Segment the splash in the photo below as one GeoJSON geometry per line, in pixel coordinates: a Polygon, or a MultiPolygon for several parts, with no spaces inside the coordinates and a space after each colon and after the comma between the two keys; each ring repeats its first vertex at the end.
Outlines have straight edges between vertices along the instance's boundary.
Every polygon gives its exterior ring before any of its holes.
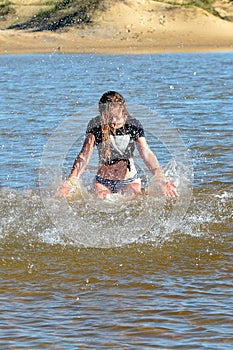
{"type": "MultiPolygon", "coordinates": [[[[89,166],[82,179],[82,185],[77,196],[72,199],[66,198],[54,199],[57,188],[64,180],[64,165],[67,161],[67,156],[74,144],[81,146],[84,137],[76,127],[74,130],[74,124],[78,125],[84,119],[82,115],[70,118],[60,124],[56,131],[52,134],[44,148],[44,153],[41,161],[40,174],[40,194],[47,214],[59,232],[80,246],[89,247],[99,247],[103,248],[120,246],[138,241],[142,237],[153,240],[158,233],[163,231],[166,236],[176,229],[185,215],[192,196],[192,167],[185,147],[178,132],[174,129],[166,119],[146,107],[138,106],[129,106],[130,113],[135,117],[146,123],[146,119],[150,117],[150,131],[145,130],[151,148],[156,154],[158,150],[167,162],[164,168],[165,174],[178,185],[179,197],[171,200],[159,195],[154,195],[155,187],[150,181],[151,176],[137,153],[135,156],[135,163],[139,174],[142,179],[145,195],[133,200],[127,200],[116,195],[111,196],[105,201],[97,201],[91,194],[91,186],[97,167],[94,159],[90,162],[89,166]]],[[[86,118],[89,113],[91,118],[97,113],[94,107],[84,111],[86,118]]]]}
{"type": "MultiPolygon", "coordinates": [[[[29,246],[35,247],[39,243],[54,245],[58,244],[63,246],[70,245],[78,247],[95,247],[102,248],[115,247],[135,243],[144,243],[158,245],[170,242],[178,236],[203,237],[210,240],[222,241],[232,230],[232,191],[226,193],[225,187],[214,193],[208,190],[195,189],[189,208],[179,225],[175,226],[173,221],[176,217],[176,211],[182,210],[182,201],[181,197],[172,200],[161,197],[155,198],[147,194],[140,197],[135,201],[127,200],[123,197],[114,195],[109,201],[96,201],[89,191],[87,197],[69,198],[66,203],[55,198],[51,191],[46,190],[47,204],[50,208],[49,214],[41,199],[41,193],[36,189],[20,193],[11,189],[0,189],[1,210],[0,243],[10,248],[16,245],[22,250],[29,246]],[[173,227],[169,228],[169,220],[173,227]]],[[[178,190],[183,192],[182,196],[189,194],[185,176],[179,178],[178,190]]]]}

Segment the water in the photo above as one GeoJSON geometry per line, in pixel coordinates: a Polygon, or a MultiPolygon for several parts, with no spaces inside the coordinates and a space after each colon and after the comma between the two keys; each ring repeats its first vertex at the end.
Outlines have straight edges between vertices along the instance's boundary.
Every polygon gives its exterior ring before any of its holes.
{"type": "MultiPolygon", "coordinates": [[[[0,57],[1,145],[0,193],[1,203],[0,249],[1,277],[0,314],[1,320],[0,349],[85,349],[233,349],[232,243],[232,175],[233,53],[212,53],[204,54],[122,55],[8,55],[0,57]],[[89,199],[68,202],[49,198],[47,185],[55,184],[68,174],[74,158],[80,146],[87,122],[94,112],[101,94],[111,88],[123,93],[129,105],[129,110],[139,114],[147,131],[148,139],[163,166],[174,160],[178,161],[181,182],[180,199],[173,201],[143,198],[136,203],[100,204],[89,199]],[[117,217],[122,225],[117,225],[117,217]]],[[[93,158],[83,181],[90,182],[97,166],[93,158]]]]}

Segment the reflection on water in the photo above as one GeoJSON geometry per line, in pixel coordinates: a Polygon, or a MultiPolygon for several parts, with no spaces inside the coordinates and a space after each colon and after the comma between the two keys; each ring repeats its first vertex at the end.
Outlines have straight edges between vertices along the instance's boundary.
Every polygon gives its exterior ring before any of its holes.
{"type": "MultiPolygon", "coordinates": [[[[1,207],[0,242],[1,295],[0,304],[1,330],[0,347],[4,349],[19,349],[27,347],[31,349],[75,349],[79,348],[102,349],[120,348],[199,349],[232,349],[232,252],[232,90],[232,53],[153,55],[140,56],[72,55],[0,56],[1,145],[0,194],[1,207]],[[173,201],[157,199],[151,204],[149,197],[143,197],[135,203],[120,202],[114,207],[111,202],[100,208],[90,200],[69,202],[68,212],[57,199],[47,197],[51,204],[49,213],[42,198],[38,180],[44,146],[61,122],[73,116],[80,138],[70,146],[62,166],[62,177],[67,175],[82,139],[89,116],[83,112],[98,102],[99,97],[109,88],[121,91],[131,105],[142,104],[165,116],[184,142],[194,168],[193,190],[187,211],[172,232],[168,232],[166,225],[170,214],[170,224],[174,223],[185,206],[181,203],[174,208],[173,201]],[[132,226],[140,226],[140,238],[130,241],[132,226]],[[86,236],[89,248],[77,241],[77,235],[86,236]],[[118,238],[127,240],[122,247],[113,247],[118,238]],[[82,232],[79,226],[81,217],[83,221],[82,232]],[[93,248],[98,240],[99,248],[93,248]],[[151,229],[143,230],[144,224],[151,229]],[[107,227],[109,235],[103,233],[107,227]],[[59,220],[59,229],[55,225],[59,220]]],[[[142,115],[150,142],[164,166],[173,158],[161,141],[150,134],[154,121],[142,115]]],[[[96,164],[92,158],[85,182],[92,181],[96,164]]],[[[182,172],[190,179],[190,172],[186,169],[182,172]]]]}

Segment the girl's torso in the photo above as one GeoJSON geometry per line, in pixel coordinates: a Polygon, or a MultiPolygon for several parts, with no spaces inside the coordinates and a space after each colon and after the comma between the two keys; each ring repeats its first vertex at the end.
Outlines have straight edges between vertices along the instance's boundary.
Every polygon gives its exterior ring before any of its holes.
{"type": "Polygon", "coordinates": [[[104,143],[103,142],[103,137],[102,130],[101,121],[100,117],[96,117],[91,120],[88,125],[87,129],[87,133],[94,134],[95,138],[95,143],[99,152],[99,168],[97,174],[102,177],[113,180],[121,180],[131,178],[137,173],[133,159],[133,154],[135,147],[135,141],[140,137],[144,136],[144,131],[141,123],[137,120],[133,118],[127,118],[125,125],[121,127],[117,128],[113,130],[110,128],[109,136],[108,140],[109,150],[108,156],[102,152],[104,143]]]}
{"type": "Polygon", "coordinates": [[[97,174],[98,175],[104,178],[112,180],[124,180],[133,177],[137,172],[133,159],[130,159],[130,171],[129,169],[126,162],[124,160],[120,160],[120,161],[114,164],[109,165],[105,165],[99,164],[99,166],[97,174]]]}

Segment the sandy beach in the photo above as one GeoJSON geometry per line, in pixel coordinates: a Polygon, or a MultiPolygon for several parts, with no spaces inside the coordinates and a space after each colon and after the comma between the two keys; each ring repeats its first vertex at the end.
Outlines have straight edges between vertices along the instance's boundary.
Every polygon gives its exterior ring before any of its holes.
{"type": "Polygon", "coordinates": [[[93,25],[80,29],[72,27],[62,31],[53,32],[49,31],[36,32],[32,32],[24,30],[0,30],[0,54],[31,53],[102,53],[115,54],[138,53],[184,52],[230,51],[233,51],[233,22],[221,19],[199,8],[193,7],[186,7],[175,6],[150,0],[129,0],[126,2],[113,5],[107,11],[97,14],[93,25]]]}

